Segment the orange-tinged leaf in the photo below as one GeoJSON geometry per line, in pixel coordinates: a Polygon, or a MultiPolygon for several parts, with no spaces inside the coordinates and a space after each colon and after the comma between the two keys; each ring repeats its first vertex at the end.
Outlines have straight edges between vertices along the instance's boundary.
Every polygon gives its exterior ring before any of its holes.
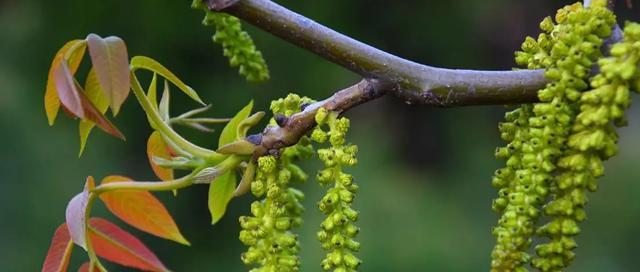
{"type": "Polygon", "coordinates": [[[85,262],[78,268],[78,272],[91,272],[95,271],[95,266],[93,267],[92,268],[90,262],[85,262]]]}
{"type": "Polygon", "coordinates": [[[149,271],[169,271],[160,261],[155,254],[148,249],[141,241],[131,234],[122,229],[116,225],[102,218],[91,218],[89,221],[89,235],[92,246],[97,255],[108,260],[122,265],[149,271]]]}
{"type": "Polygon", "coordinates": [[[95,34],[89,34],[86,38],[92,63],[98,80],[108,100],[114,115],[117,115],[123,102],[124,102],[129,94],[130,86],[130,73],[127,49],[123,40],[114,36],[103,38],[95,34]]]}
{"type": "MultiPolygon", "coordinates": [[[[79,97],[81,102],[85,117],[83,120],[89,120],[93,122],[101,129],[107,133],[112,135],[123,140],[125,140],[124,136],[115,125],[104,116],[89,99],[83,92],[78,92],[79,97]]],[[[76,90],[82,90],[82,87],[75,81],[76,90]]]]}
{"type": "Polygon", "coordinates": [[[71,74],[75,74],[80,64],[85,52],[86,44],[84,40],[73,40],[66,43],[55,55],[49,70],[44,99],[45,109],[49,125],[53,125],[60,107],[60,101],[57,93],[54,73],[56,69],[63,60],[70,49],[75,48],[68,60],[68,64],[71,74]]]}
{"type": "MultiPolygon", "coordinates": [[[[170,214],[161,202],[150,193],[146,191],[130,191],[122,190],[120,191],[112,191],[101,194],[100,198],[111,212],[127,223],[141,230],[157,236],[163,238],[175,241],[189,246],[189,242],[183,237],[170,214]]],[[[114,182],[131,181],[131,179],[121,176],[109,176],[102,179],[102,184],[114,182]]]]}
{"type": "MultiPolygon", "coordinates": [[[[101,88],[96,76],[94,69],[91,69],[88,74],[85,84],[84,92],[89,100],[96,108],[101,114],[105,113],[109,106],[108,100],[101,88]]],[[[79,126],[80,143],[80,147],[79,156],[81,156],[86,145],[87,140],[89,135],[91,131],[95,125],[95,123],[89,120],[81,120],[79,126]]]]}
{"type": "Polygon", "coordinates": [[[67,228],[71,238],[74,243],[86,249],[86,233],[85,218],[89,195],[90,190],[95,187],[94,177],[90,176],[86,180],[84,190],[71,199],[67,206],[65,214],[67,228]]]}
{"type": "Polygon", "coordinates": [[[49,249],[41,271],[44,272],[58,272],[67,271],[68,266],[73,247],[73,242],[71,239],[66,223],[64,223],[58,227],[52,239],[51,244],[49,249]]]}
{"type": "Polygon", "coordinates": [[[154,131],[150,136],[147,143],[147,153],[149,162],[154,172],[158,178],[165,181],[174,179],[174,174],[172,169],[163,168],[159,166],[154,162],[153,157],[157,157],[169,160],[171,160],[171,155],[170,150],[168,146],[163,139],[161,135],[158,131],[154,131]]]}

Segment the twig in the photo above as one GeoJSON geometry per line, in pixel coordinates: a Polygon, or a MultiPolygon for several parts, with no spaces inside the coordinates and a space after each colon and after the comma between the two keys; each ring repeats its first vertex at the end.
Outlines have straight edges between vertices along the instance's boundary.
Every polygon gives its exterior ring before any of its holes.
{"type": "Polygon", "coordinates": [[[337,92],[333,95],[325,100],[314,103],[306,107],[300,112],[292,115],[282,121],[282,126],[267,126],[264,131],[260,134],[251,135],[246,138],[257,146],[253,156],[260,156],[276,152],[281,148],[295,144],[305,134],[316,125],[315,119],[315,115],[318,109],[322,107],[328,110],[343,113],[353,107],[380,97],[384,95],[388,90],[392,90],[390,83],[374,79],[363,80],[356,84],[347,88],[337,92]]]}

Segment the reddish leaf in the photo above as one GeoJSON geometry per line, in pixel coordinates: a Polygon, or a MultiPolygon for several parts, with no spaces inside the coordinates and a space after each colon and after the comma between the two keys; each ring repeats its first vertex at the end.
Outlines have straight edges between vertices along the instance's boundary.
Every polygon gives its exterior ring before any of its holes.
{"type": "Polygon", "coordinates": [[[48,78],[44,99],[45,109],[49,124],[49,125],[53,125],[60,106],[60,101],[57,94],[55,76],[55,71],[71,48],[75,48],[68,60],[68,64],[71,74],[75,73],[82,60],[86,48],[86,44],[84,40],[73,40],[66,43],[56,54],[49,69],[48,78]]]}
{"type": "Polygon", "coordinates": [[[90,55],[95,72],[101,87],[109,101],[114,115],[118,113],[121,105],[126,99],[129,93],[130,87],[130,74],[128,57],[126,45],[122,39],[113,36],[102,38],[95,34],[88,34],[87,39],[90,55]]]}
{"type": "Polygon", "coordinates": [[[70,236],[74,243],[86,249],[86,243],[85,236],[86,238],[85,217],[89,196],[89,192],[95,185],[93,177],[89,176],[86,181],[83,192],[80,193],[73,198],[71,200],[68,204],[66,210],[66,223],[70,236]]]}
{"type": "Polygon", "coordinates": [[[90,262],[85,262],[78,268],[78,272],[91,272],[95,270],[95,267],[90,267],[90,262]]]}
{"type": "MultiPolygon", "coordinates": [[[[146,191],[123,191],[112,191],[101,194],[100,197],[110,211],[127,223],[139,229],[157,236],[184,244],[189,245],[188,241],[183,237],[171,216],[162,203],[150,193],[146,191]]],[[[130,181],[130,178],[119,176],[109,176],[102,179],[102,184],[114,182],[130,181]]]]}
{"type": "MultiPolygon", "coordinates": [[[[85,120],[89,120],[93,122],[101,129],[107,133],[119,138],[125,140],[124,136],[117,128],[113,123],[106,118],[86,96],[83,92],[78,92],[83,109],[84,110],[85,120]]],[[[80,90],[82,89],[79,84],[75,81],[76,90],[80,90]]]]}
{"type": "Polygon", "coordinates": [[[150,135],[147,144],[147,151],[148,159],[153,170],[157,177],[165,181],[174,179],[174,174],[172,169],[163,168],[159,166],[154,162],[153,157],[157,157],[169,160],[171,159],[170,149],[167,145],[159,132],[155,131],[150,135]]]}
{"type": "Polygon", "coordinates": [[[75,80],[66,62],[62,62],[54,69],[54,77],[56,85],[57,94],[61,102],[66,108],[66,109],[76,117],[83,119],[85,118],[85,114],[82,106],[82,102],[80,96],[80,92],[77,87],[75,80]]]}
{"type": "Polygon", "coordinates": [[[52,241],[45,260],[42,268],[42,272],[56,272],[67,271],[68,266],[73,247],[73,242],[71,239],[66,223],[64,223],[58,227],[52,239],[52,241]]]}
{"type": "Polygon", "coordinates": [[[122,265],[150,271],[169,271],[160,261],[155,254],[148,249],[143,243],[131,234],[122,229],[116,225],[104,219],[98,218],[91,218],[89,222],[89,235],[92,246],[97,255],[111,261],[122,265]]]}

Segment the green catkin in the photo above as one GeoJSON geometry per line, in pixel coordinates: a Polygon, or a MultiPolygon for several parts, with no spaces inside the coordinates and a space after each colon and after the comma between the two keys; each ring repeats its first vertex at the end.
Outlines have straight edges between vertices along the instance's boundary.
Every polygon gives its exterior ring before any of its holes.
{"type": "MultiPolygon", "coordinates": [[[[240,257],[246,265],[255,265],[258,267],[250,270],[256,272],[278,272],[299,271],[300,259],[298,255],[299,247],[298,237],[291,232],[291,228],[300,226],[302,222],[301,216],[304,210],[300,202],[304,197],[303,193],[288,186],[293,181],[304,181],[309,177],[292,161],[310,157],[314,152],[308,137],[303,137],[296,145],[282,149],[278,157],[273,155],[260,157],[257,163],[257,169],[255,178],[251,185],[251,193],[258,197],[265,196],[263,200],[255,201],[251,206],[251,216],[240,216],[241,231],[239,239],[250,248],[240,257]]],[[[309,99],[300,97],[296,95],[290,95],[286,98],[274,101],[272,105],[273,114],[284,114],[289,115],[300,110],[300,105],[309,99]]]]}
{"type": "Polygon", "coordinates": [[[505,123],[500,124],[501,137],[510,143],[505,147],[497,149],[496,156],[506,160],[506,167],[496,171],[492,184],[499,189],[499,196],[493,203],[493,209],[502,214],[497,226],[492,230],[497,242],[492,254],[492,271],[527,271],[525,267],[530,260],[529,251],[540,208],[552,189],[557,158],[565,151],[571,125],[578,109],[576,104],[584,90],[588,87],[587,81],[592,64],[601,54],[599,50],[603,38],[609,35],[615,19],[609,11],[596,1],[591,8],[584,8],[578,3],[560,9],[556,16],[556,23],[550,18],[545,18],[539,26],[545,33],[540,34],[537,40],[528,37],[522,45],[523,52],[516,52],[516,62],[530,69],[546,68],[545,76],[550,82],[537,94],[541,102],[531,105],[524,105],[515,111],[507,114],[505,123]]]}
{"type": "Polygon", "coordinates": [[[239,74],[243,76],[249,81],[255,82],[269,80],[269,70],[261,52],[257,49],[252,39],[248,33],[242,30],[241,22],[238,18],[224,13],[209,11],[206,7],[202,0],[193,0],[192,7],[198,9],[203,9],[206,13],[203,24],[207,26],[214,26],[216,31],[213,37],[214,42],[220,44],[223,48],[223,53],[229,60],[230,67],[239,67],[239,74]]]}
{"type": "Polygon", "coordinates": [[[326,271],[347,272],[356,271],[362,261],[353,254],[360,249],[360,244],[354,240],[360,229],[355,224],[359,213],[351,208],[358,186],[354,183],[352,175],[343,172],[343,167],[353,166],[356,162],[357,145],[346,144],[345,137],[349,127],[349,120],[343,117],[338,117],[337,113],[329,112],[325,108],[320,108],[316,115],[317,126],[312,133],[311,137],[315,142],[323,143],[329,140],[331,147],[318,150],[318,155],[325,168],[316,175],[320,184],[324,186],[331,186],[326,193],[318,203],[319,208],[327,217],[321,224],[321,229],[317,234],[318,239],[321,243],[323,249],[329,251],[321,264],[322,269],[326,271]],[[322,130],[323,125],[329,127],[328,133],[322,130]]]}
{"type": "Polygon", "coordinates": [[[576,245],[574,238],[580,231],[578,223],[586,219],[584,207],[587,201],[586,190],[595,191],[597,187],[597,178],[605,174],[602,162],[617,154],[617,135],[614,125],[625,125],[624,112],[630,103],[629,93],[631,84],[638,81],[637,65],[640,58],[640,24],[628,24],[624,31],[624,40],[611,48],[611,56],[598,61],[600,72],[590,80],[591,90],[583,93],[578,103],[579,111],[568,138],[567,148],[558,162],[559,171],[554,180],[551,200],[544,208],[545,214],[551,217],[551,221],[539,228],[537,233],[549,237],[550,242],[536,246],[536,252],[539,257],[533,260],[533,266],[543,271],[561,271],[566,268],[574,257],[572,250],[576,245]]]}

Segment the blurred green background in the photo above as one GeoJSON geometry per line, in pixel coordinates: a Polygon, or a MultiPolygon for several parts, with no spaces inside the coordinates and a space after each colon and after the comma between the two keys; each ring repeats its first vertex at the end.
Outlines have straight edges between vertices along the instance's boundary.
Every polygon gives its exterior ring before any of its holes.
{"type": "MultiPolygon", "coordinates": [[[[3,271],[37,271],[41,266],[55,228],[63,221],[66,202],[81,190],[86,176],[92,175],[99,179],[110,174],[122,174],[141,180],[154,179],[145,154],[146,139],[151,131],[136,101],[130,97],[115,122],[128,137],[124,143],[95,129],[81,160],[77,156],[79,144],[76,122],[61,114],[54,127],[48,127],[43,108],[43,96],[48,67],[55,52],[67,40],[84,37],[89,33],[120,36],[127,42],[130,55],[148,55],[162,62],[198,91],[204,100],[214,105],[210,116],[230,116],[253,98],[257,109],[268,109],[269,101],[295,91],[319,100],[359,80],[355,74],[249,26],[247,27],[270,65],[272,80],[262,84],[248,84],[229,67],[219,47],[210,41],[213,30],[200,25],[204,13],[189,8],[190,1],[166,1],[0,0],[0,196],[0,263],[3,271]]],[[[496,193],[490,184],[491,174],[501,163],[493,158],[493,149],[501,143],[496,130],[505,108],[497,106],[440,109],[407,105],[390,96],[354,109],[346,115],[352,119],[351,141],[360,145],[359,164],[350,170],[362,187],[355,204],[361,212],[362,271],[488,271],[493,240],[490,231],[497,218],[489,206],[496,193]]],[[[328,26],[387,51],[422,63],[454,68],[510,69],[513,65],[512,55],[526,35],[536,35],[538,21],[569,1],[443,0],[435,1],[381,0],[317,1],[284,0],[280,3],[328,26]]],[[[620,130],[620,155],[609,162],[598,193],[590,196],[589,217],[579,238],[578,257],[570,271],[635,271],[640,241],[640,189],[638,163],[640,156],[640,110],[636,105],[629,112],[630,126],[620,130]]],[[[176,271],[245,271],[239,257],[244,248],[237,239],[239,215],[247,214],[252,197],[245,196],[232,202],[224,220],[211,227],[204,186],[193,186],[173,198],[169,193],[159,194],[193,246],[186,247],[146,235],[126,226],[152,248],[168,267],[176,271]]],[[[300,187],[307,193],[305,223],[301,231],[303,271],[318,271],[323,254],[315,237],[321,218],[313,206],[323,191],[313,179],[300,187]]],[[[179,130],[195,142],[212,148],[218,135],[179,130]]],[[[175,115],[197,106],[175,91],[172,109],[175,115]]],[[[619,4],[620,19],[639,19],[629,11],[619,4]]],[[[81,250],[75,249],[72,270],[86,257],[81,250]]],[[[313,177],[320,163],[311,161],[304,164],[313,177]]],[[[94,214],[113,218],[100,205],[94,214]]],[[[114,271],[126,270],[112,265],[114,271]]]]}

